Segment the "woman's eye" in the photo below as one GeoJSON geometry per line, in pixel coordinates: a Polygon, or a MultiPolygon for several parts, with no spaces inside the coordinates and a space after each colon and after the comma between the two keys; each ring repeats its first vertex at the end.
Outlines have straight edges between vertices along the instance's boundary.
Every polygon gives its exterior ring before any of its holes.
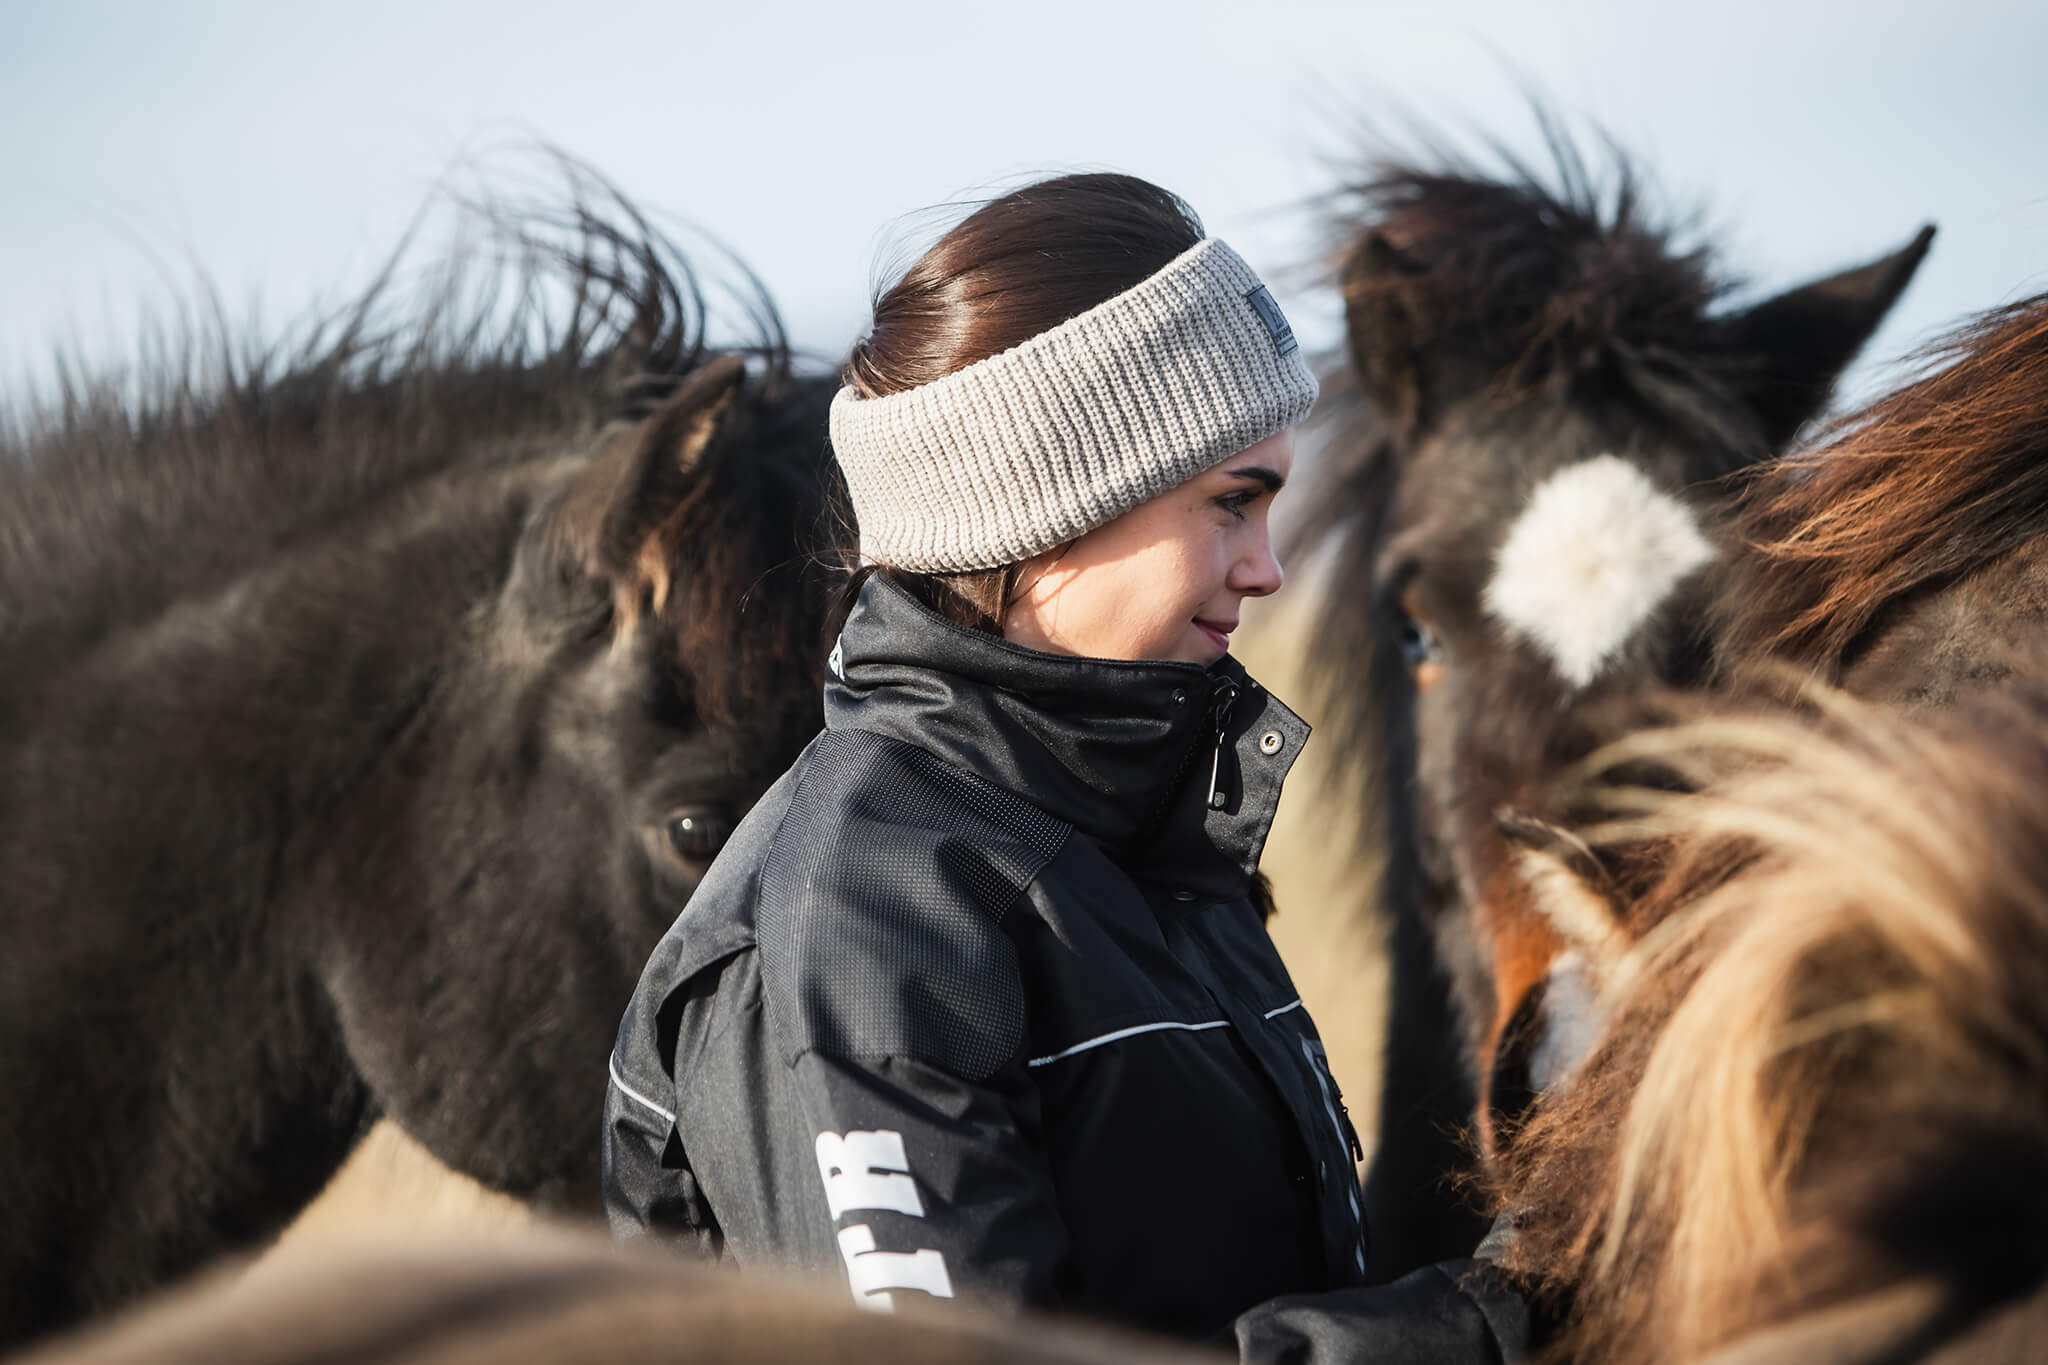
{"type": "Polygon", "coordinates": [[[1257,495],[1252,491],[1243,491],[1222,496],[1216,499],[1218,505],[1235,517],[1241,520],[1245,518],[1245,510],[1257,495]]]}
{"type": "Polygon", "coordinates": [[[689,862],[704,863],[711,861],[722,848],[733,832],[733,821],[723,810],[713,807],[698,807],[677,812],[668,819],[665,830],[670,847],[680,857],[689,862]]]}

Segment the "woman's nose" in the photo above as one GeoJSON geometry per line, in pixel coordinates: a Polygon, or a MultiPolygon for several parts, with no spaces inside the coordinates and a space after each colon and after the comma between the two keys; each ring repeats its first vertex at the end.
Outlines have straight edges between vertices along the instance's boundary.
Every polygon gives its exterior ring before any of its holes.
{"type": "Polygon", "coordinates": [[[1261,530],[1255,541],[1235,563],[1227,584],[1231,589],[1247,596],[1265,596],[1277,592],[1284,582],[1284,573],[1271,544],[1270,537],[1261,530]]]}

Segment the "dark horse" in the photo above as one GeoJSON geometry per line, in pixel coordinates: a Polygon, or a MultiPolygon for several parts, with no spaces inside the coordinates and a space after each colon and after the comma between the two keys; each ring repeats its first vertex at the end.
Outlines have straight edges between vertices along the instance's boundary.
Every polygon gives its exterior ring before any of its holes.
{"type": "MultiPolygon", "coordinates": [[[[1328,551],[1312,664],[1323,715],[1342,752],[1357,754],[1370,845],[1386,853],[1381,885],[1393,970],[1378,1145],[1366,1186],[1378,1275],[1469,1250],[1483,1222],[1451,1189],[1471,1166],[1462,1134],[1476,1123],[1482,1147],[1493,1142],[1492,1114],[1518,1112],[1551,1063],[1528,1019],[1560,948],[1550,924],[1514,903],[1521,886],[1495,812],[1602,737],[1608,705],[1653,683],[1686,683],[1708,667],[1703,569],[1724,544],[1725,478],[1769,460],[1825,405],[1835,381],[1909,282],[1932,237],[1928,228],[1898,253],[1733,312],[1718,307],[1728,288],[1704,247],[1685,247],[1645,209],[1640,181],[1622,158],[1601,175],[1551,126],[1556,173],[1542,176],[1511,161],[1505,178],[1461,166],[1383,165],[1358,187],[1342,265],[1350,367],[1335,377],[1333,476],[1303,537],[1328,551]]],[[[1550,1024],[1568,1028],[1572,1005],[1553,989],[1550,1024]]]]}
{"type": "Polygon", "coordinates": [[[134,385],[70,390],[59,409],[15,419],[0,468],[0,1092],[10,1115],[0,1153],[0,1346],[76,1320],[282,1227],[320,1188],[373,1119],[388,1115],[450,1167],[540,1206],[595,1211],[605,1058],[632,982],[734,821],[815,732],[826,582],[813,552],[836,486],[823,434],[829,382],[793,377],[774,311],[761,299],[751,357],[709,349],[700,278],[631,207],[578,174],[570,210],[494,220],[513,265],[452,275],[416,305],[385,280],[287,359],[236,355],[224,335],[134,385]]]}

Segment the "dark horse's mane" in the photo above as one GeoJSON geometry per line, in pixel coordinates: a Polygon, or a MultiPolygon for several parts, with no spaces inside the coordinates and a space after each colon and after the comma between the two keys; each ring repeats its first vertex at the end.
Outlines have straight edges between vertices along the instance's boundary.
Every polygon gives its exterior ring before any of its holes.
{"type": "Polygon", "coordinates": [[[1861,640],[1911,594],[1968,576],[2048,531],[2048,293],[1982,314],[1922,353],[1932,372],[1840,421],[1831,439],[1783,462],[1749,491],[1742,530],[1752,549],[1735,590],[1722,595],[1721,648],[1731,662],[1771,653],[1828,671],[1847,662],[1861,640]]]}
{"type": "MultiPolygon", "coordinates": [[[[787,380],[792,359],[781,320],[761,284],[735,260],[710,279],[634,203],[593,171],[558,153],[549,156],[564,191],[533,202],[459,202],[465,244],[422,272],[412,271],[414,229],[355,300],[268,343],[238,334],[208,292],[175,333],[129,372],[89,376],[67,367],[54,392],[0,407],[0,634],[15,655],[49,669],[180,600],[221,588],[299,539],[310,538],[454,470],[516,463],[562,449],[561,438],[643,416],[715,350],[708,336],[718,298],[736,300],[743,339],[730,348],[752,355],[765,382],[787,380]]],[[[715,536],[695,559],[703,599],[737,601],[751,584],[720,579],[745,565],[740,546],[721,556],[715,536]]],[[[737,679],[763,662],[737,652],[727,658],[734,686],[698,678],[699,705],[737,704],[737,679]]],[[[773,633],[739,631],[735,643],[767,647],[773,633]]],[[[812,479],[791,469],[762,476],[812,479]]]]}
{"type": "MultiPolygon", "coordinates": [[[[1397,320],[1401,356],[1451,355],[1486,371],[1490,400],[1502,406],[1551,385],[1567,383],[1618,343],[1651,361],[1616,374],[1616,380],[1661,418],[1705,433],[1723,444],[1742,444],[1713,407],[1673,378],[1733,362],[1713,352],[1709,313],[1735,285],[1684,214],[1658,210],[1634,161],[1610,142],[1591,160],[1555,118],[1538,110],[1549,165],[1534,164],[1495,144],[1474,158],[1425,135],[1417,153],[1378,160],[1338,197],[1326,229],[1348,315],[1397,320]]],[[[1360,508],[1387,508],[1399,479],[1403,415],[1383,410],[1367,393],[1393,386],[1395,376],[1373,374],[1388,351],[1357,344],[1322,365],[1326,398],[1316,419],[1325,436],[1317,497],[1291,536],[1294,552],[1318,556],[1323,588],[1307,678],[1335,751],[1369,757],[1348,767],[1344,779],[1369,812],[1379,807],[1388,755],[1379,728],[1385,705],[1377,669],[1362,686],[1357,663],[1386,648],[1359,596],[1374,582],[1380,528],[1361,524],[1360,508]]]]}

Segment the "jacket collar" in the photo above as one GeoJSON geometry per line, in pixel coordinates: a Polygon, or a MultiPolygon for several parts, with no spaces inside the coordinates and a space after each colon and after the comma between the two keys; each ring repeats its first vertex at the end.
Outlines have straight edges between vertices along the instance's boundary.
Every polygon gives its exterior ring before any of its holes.
{"type": "Polygon", "coordinates": [[[1155,875],[1193,890],[1230,895],[1255,868],[1285,774],[1309,728],[1250,679],[1229,655],[1207,669],[1191,663],[1095,659],[1038,652],[948,622],[880,573],[869,576],[833,650],[825,690],[826,727],[881,732],[993,782],[1100,841],[1137,875],[1155,875]],[[1218,709],[1226,697],[1221,761],[1217,759],[1218,709]],[[1210,806],[1213,771],[1220,805],[1210,806]]]}

